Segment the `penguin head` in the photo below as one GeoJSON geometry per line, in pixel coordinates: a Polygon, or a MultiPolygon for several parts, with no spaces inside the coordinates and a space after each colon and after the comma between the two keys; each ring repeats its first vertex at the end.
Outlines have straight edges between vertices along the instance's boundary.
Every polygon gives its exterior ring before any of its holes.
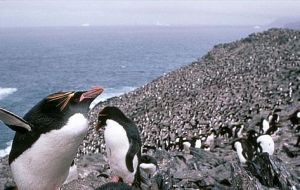
{"type": "Polygon", "coordinates": [[[99,87],[95,87],[87,91],[79,91],[59,92],[55,93],[48,96],[40,103],[40,109],[44,111],[45,110],[48,112],[63,114],[70,113],[87,113],[90,103],[99,95],[103,92],[103,89],[99,87]]]}
{"type": "Polygon", "coordinates": [[[154,164],[157,168],[158,166],[157,160],[153,157],[149,155],[142,155],[141,158],[141,163],[152,164],[154,164]]]}
{"type": "Polygon", "coordinates": [[[98,130],[103,127],[106,126],[106,122],[108,119],[116,121],[116,122],[121,121],[127,121],[129,120],[123,113],[119,108],[112,106],[107,106],[99,112],[98,117],[98,123],[96,127],[96,130],[98,130]]]}
{"type": "Polygon", "coordinates": [[[278,114],[274,112],[273,114],[273,112],[269,114],[268,118],[268,122],[273,125],[274,124],[279,123],[279,119],[280,119],[278,114]]]}
{"type": "Polygon", "coordinates": [[[139,166],[139,168],[146,172],[147,173],[151,175],[152,175],[157,171],[159,170],[158,164],[156,159],[154,157],[147,155],[142,155],[141,158],[141,162],[139,166]]]}
{"type": "Polygon", "coordinates": [[[88,111],[89,104],[99,95],[103,92],[103,88],[92,88],[92,89],[88,91],[81,91],[59,92],[49,95],[42,100],[26,113],[24,117],[22,118],[13,113],[1,108],[0,111],[0,120],[13,130],[23,133],[30,131],[37,126],[43,125],[43,129],[38,133],[42,133],[51,129],[46,126],[51,126],[55,121],[59,124],[54,126],[59,127],[66,121],[67,117],[72,115],[75,113],[79,113],[86,114],[88,111]]]}
{"type": "Polygon", "coordinates": [[[225,136],[223,135],[228,134],[228,137],[231,138],[232,136],[232,132],[228,126],[225,126],[221,127],[221,128],[219,132],[220,136],[225,136]]]}
{"type": "Polygon", "coordinates": [[[214,128],[211,128],[208,134],[211,135],[213,135],[213,137],[218,137],[219,134],[218,133],[214,128]]]}

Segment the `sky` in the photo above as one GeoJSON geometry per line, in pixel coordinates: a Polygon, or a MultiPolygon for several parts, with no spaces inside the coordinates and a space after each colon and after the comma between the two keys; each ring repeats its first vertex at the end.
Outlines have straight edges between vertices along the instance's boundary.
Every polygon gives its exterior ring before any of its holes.
{"type": "Polygon", "coordinates": [[[135,25],[159,25],[170,26],[203,25],[267,25],[279,19],[283,18],[287,19],[291,18],[300,21],[300,0],[287,0],[283,1],[275,0],[202,0],[195,1],[179,0],[120,0],[84,0],[86,1],[71,0],[0,0],[0,27],[20,27],[43,26],[80,26],[135,25]]]}

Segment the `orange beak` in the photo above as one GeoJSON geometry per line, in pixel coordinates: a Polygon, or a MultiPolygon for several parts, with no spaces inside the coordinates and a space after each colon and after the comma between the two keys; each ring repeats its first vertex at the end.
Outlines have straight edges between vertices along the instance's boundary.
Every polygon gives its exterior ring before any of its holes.
{"type": "Polygon", "coordinates": [[[100,95],[104,90],[102,89],[104,88],[98,87],[94,87],[92,88],[86,92],[81,95],[80,98],[79,102],[83,101],[84,99],[93,98],[93,99],[100,95]]]}

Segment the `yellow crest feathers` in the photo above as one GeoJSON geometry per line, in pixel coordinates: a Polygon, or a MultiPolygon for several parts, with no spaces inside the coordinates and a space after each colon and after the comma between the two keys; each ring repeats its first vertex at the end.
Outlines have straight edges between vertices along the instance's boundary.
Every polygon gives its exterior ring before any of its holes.
{"type": "Polygon", "coordinates": [[[54,101],[59,100],[59,104],[58,102],[57,107],[60,107],[61,112],[66,106],[70,100],[74,95],[76,93],[72,92],[59,92],[48,96],[47,99],[50,101],[54,101]]]}

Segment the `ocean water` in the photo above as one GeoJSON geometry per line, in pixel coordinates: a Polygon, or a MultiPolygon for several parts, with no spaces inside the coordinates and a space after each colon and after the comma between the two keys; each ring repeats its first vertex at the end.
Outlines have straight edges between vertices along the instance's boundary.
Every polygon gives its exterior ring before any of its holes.
{"type": "MultiPolygon", "coordinates": [[[[132,90],[145,84],[166,73],[197,60],[212,48],[215,44],[234,41],[259,30],[252,27],[66,27],[52,28],[47,27],[43,28],[0,28],[0,107],[22,116],[35,104],[44,97],[53,92],[64,90],[74,90],[87,89],[93,86],[101,86],[106,90],[99,100],[103,100],[132,90]]],[[[14,134],[8,127],[0,122],[0,156],[7,154],[14,134]]]]}

